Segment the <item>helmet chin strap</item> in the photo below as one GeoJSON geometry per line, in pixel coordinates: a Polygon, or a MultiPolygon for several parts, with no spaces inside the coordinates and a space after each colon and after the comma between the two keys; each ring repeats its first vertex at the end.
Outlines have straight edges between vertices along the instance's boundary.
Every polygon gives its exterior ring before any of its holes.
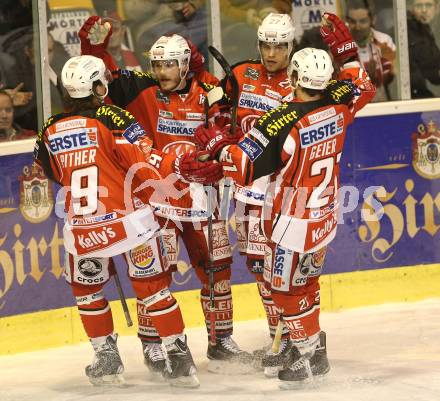
{"type": "Polygon", "coordinates": [[[186,84],[186,77],[188,73],[189,69],[188,67],[184,70],[180,70],[180,80],[176,87],[171,90],[172,91],[180,90],[184,88],[186,84]]]}

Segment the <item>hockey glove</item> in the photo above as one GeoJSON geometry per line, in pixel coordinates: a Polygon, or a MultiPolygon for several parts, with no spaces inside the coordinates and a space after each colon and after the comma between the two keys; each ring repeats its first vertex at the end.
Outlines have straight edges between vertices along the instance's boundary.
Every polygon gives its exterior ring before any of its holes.
{"type": "Polygon", "coordinates": [[[92,55],[101,58],[106,51],[109,40],[112,33],[112,28],[109,22],[102,23],[100,17],[96,16],[91,16],[84,23],[79,32],[79,36],[81,43],[81,55],[92,55]]]}
{"type": "Polygon", "coordinates": [[[200,53],[197,47],[191,40],[187,39],[186,40],[191,51],[191,56],[189,64],[189,71],[193,72],[194,74],[198,74],[205,70],[205,60],[204,56],[200,53]]]}
{"type": "Polygon", "coordinates": [[[348,28],[340,18],[334,14],[328,13],[324,13],[323,20],[320,30],[321,37],[328,46],[336,62],[343,65],[345,62],[358,59],[358,54],[356,42],[354,41],[348,28]]]}
{"type": "Polygon", "coordinates": [[[178,177],[180,179],[185,182],[196,182],[202,184],[210,184],[219,181],[223,176],[222,165],[215,161],[200,161],[201,159],[205,159],[207,152],[201,151],[197,152],[191,152],[183,154],[177,157],[173,164],[174,171],[178,177]]]}
{"type": "Polygon", "coordinates": [[[242,135],[241,131],[239,130],[236,131],[235,135],[229,135],[229,125],[221,128],[214,124],[206,128],[202,125],[196,128],[195,133],[195,138],[196,142],[200,147],[208,152],[211,159],[215,159],[220,152],[222,148],[228,145],[235,144],[238,142],[242,135]]]}

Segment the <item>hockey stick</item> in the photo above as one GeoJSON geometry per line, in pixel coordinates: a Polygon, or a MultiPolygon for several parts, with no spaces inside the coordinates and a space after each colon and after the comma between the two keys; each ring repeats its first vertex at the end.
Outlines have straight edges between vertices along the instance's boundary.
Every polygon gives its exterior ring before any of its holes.
{"type": "Polygon", "coordinates": [[[279,351],[281,340],[283,329],[283,322],[281,316],[280,316],[276,330],[271,348],[272,352],[276,355],[279,351]]]}
{"type": "MultiPolygon", "coordinates": [[[[212,346],[216,345],[215,320],[215,288],[213,262],[213,227],[212,216],[213,212],[212,201],[212,193],[213,185],[206,186],[207,195],[208,237],[208,242],[207,240],[208,248],[209,264],[208,269],[209,291],[209,312],[210,330],[209,341],[212,346]]],[[[204,127],[209,128],[209,112],[210,104],[209,91],[204,100],[204,110],[205,116],[204,127]]]]}
{"type": "MultiPolygon", "coordinates": [[[[231,85],[231,121],[230,134],[234,135],[236,130],[239,87],[238,82],[229,64],[225,58],[216,48],[212,46],[208,46],[209,51],[216,60],[220,65],[224,71],[227,79],[231,85]]],[[[220,219],[225,220],[228,218],[229,210],[229,201],[231,186],[231,179],[226,178],[224,182],[224,186],[223,195],[220,204],[220,219]]]]}
{"type": "Polygon", "coordinates": [[[133,324],[128,307],[125,296],[116,268],[114,268],[114,277],[115,283],[119,296],[122,306],[124,314],[126,319],[127,325],[129,327],[133,326],[133,324]]]}

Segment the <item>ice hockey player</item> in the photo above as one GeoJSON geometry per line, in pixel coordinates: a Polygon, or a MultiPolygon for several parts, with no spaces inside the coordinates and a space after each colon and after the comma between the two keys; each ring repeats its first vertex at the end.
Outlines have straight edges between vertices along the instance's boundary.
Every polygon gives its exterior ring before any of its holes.
{"type": "MultiPolygon", "coordinates": [[[[205,114],[203,103],[206,96],[214,86],[188,76],[191,59],[191,50],[186,40],[180,36],[175,34],[170,36],[162,36],[155,42],[149,51],[150,73],[131,72],[119,70],[113,72],[113,79],[109,86],[109,97],[112,103],[131,111],[151,136],[154,147],[168,154],[177,156],[186,151],[195,149],[194,136],[195,129],[204,122],[205,114]]],[[[214,268],[215,294],[215,322],[216,344],[209,343],[207,353],[209,359],[208,370],[215,372],[220,372],[225,369],[239,373],[247,373],[251,366],[252,357],[249,353],[242,351],[232,338],[233,324],[233,308],[230,282],[232,257],[225,221],[213,219],[214,238],[213,247],[213,263],[209,263],[206,204],[207,197],[202,185],[181,183],[179,189],[187,193],[177,201],[171,200],[160,203],[152,202],[164,233],[170,264],[177,265],[177,246],[179,237],[183,240],[191,262],[202,285],[201,292],[201,303],[205,318],[208,334],[210,330],[209,292],[208,269],[214,268]]],[[[105,48],[109,33],[97,17],[91,17],[83,26],[79,34],[82,45],[82,53],[99,54],[112,68],[105,48]]],[[[146,349],[160,346],[159,339],[152,326],[140,328],[140,335],[146,349]]],[[[219,125],[225,124],[229,115],[229,109],[224,110],[218,105],[214,105],[209,112],[209,118],[219,125]]],[[[202,70],[197,76],[207,76],[202,70]]]]}
{"type": "MultiPolygon", "coordinates": [[[[68,60],[62,69],[61,80],[67,92],[70,112],[49,117],[39,134],[34,153],[35,161],[42,166],[47,176],[62,186],[66,195],[65,208],[67,216],[63,232],[66,251],[65,276],[73,291],[84,328],[95,351],[95,358],[92,364],[86,367],[86,374],[94,385],[121,383],[124,368],[118,351],[110,306],[103,293],[103,287],[114,271],[112,256],[123,254],[128,264],[128,275],[141,307],[137,311],[147,311],[166,349],[168,360],[165,365],[164,349],[157,350],[158,357],[150,362],[153,369],[162,373],[174,386],[195,387],[199,385],[194,364],[184,333],[184,325],[178,303],[169,290],[171,275],[163,241],[159,233],[159,225],[144,193],[134,192],[137,187],[148,182],[160,184],[159,178],[166,180],[169,174],[177,174],[179,178],[207,183],[221,178],[222,174],[218,164],[198,162],[198,152],[184,153],[177,157],[156,150],[140,125],[130,113],[114,105],[104,105],[103,100],[108,91],[105,65],[101,59],[91,56],[77,56],[68,60]]],[[[161,190],[158,186],[151,185],[149,189],[161,190]]]]}
{"type": "MultiPolygon", "coordinates": [[[[268,111],[280,105],[283,101],[292,97],[290,82],[287,72],[287,68],[294,50],[294,27],[291,18],[288,14],[282,14],[270,13],[262,22],[258,29],[258,49],[262,60],[247,60],[236,64],[232,68],[239,85],[239,96],[237,112],[237,121],[243,133],[248,133],[258,119],[268,111]]],[[[259,292],[267,317],[270,335],[273,339],[279,320],[279,311],[272,299],[270,291],[265,287],[263,277],[263,267],[266,239],[261,229],[260,220],[268,177],[261,177],[245,188],[236,182],[234,196],[236,200],[236,228],[240,253],[246,256],[246,263],[249,270],[255,276],[259,292]]],[[[287,328],[283,328],[283,335],[281,343],[281,350],[287,346],[289,334],[287,328]]],[[[264,358],[265,349],[253,352],[257,360],[263,359],[263,364],[267,364],[264,358]]],[[[277,374],[276,370],[265,367],[265,375],[270,376],[277,374]]],[[[222,81],[223,86],[230,92],[228,81],[222,81]]]]}
{"type": "Polygon", "coordinates": [[[281,387],[288,388],[294,383],[311,380],[313,376],[325,374],[330,370],[325,347],[320,347],[320,335],[319,314],[320,310],[319,279],[323,266],[327,246],[336,235],[338,207],[339,167],[347,126],[352,123],[356,112],[374,98],[375,87],[358,62],[356,46],[345,24],[335,15],[325,13],[321,33],[340,69],[337,81],[332,81],[333,68],[330,56],[323,50],[307,48],[295,53],[289,65],[289,73],[295,93],[296,100],[273,109],[259,119],[249,133],[236,144],[237,138],[232,138],[223,130],[214,126],[196,129],[196,137],[201,146],[206,147],[213,158],[223,162],[225,175],[232,177],[236,182],[246,185],[263,176],[272,174],[270,188],[267,193],[272,203],[271,210],[263,213],[263,224],[270,248],[265,266],[264,279],[269,284],[274,302],[282,311],[282,320],[289,330],[292,346],[278,375],[282,382],[281,387]]]}

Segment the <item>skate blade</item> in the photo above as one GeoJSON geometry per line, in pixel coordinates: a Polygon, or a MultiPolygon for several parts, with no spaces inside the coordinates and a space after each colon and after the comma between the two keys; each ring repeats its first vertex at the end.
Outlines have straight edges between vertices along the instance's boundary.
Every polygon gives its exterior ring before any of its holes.
{"type": "Polygon", "coordinates": [[[148,369],[146,377],[148,381],[159,381],[164,380],[163,373],[164,372],[158,371],[153,371],[148,369]]]}
{"type": "Polygon", "coordinates": [[[89,381],[95,386],[124,386],[125,384],[125,380],[122,374],[116,374],[112,375],[107,375],[100,377],[96,378],[92,377],[89,377],[89,381]]]}
{"type": "Polygon", "coordinates": [[[200,387],[200,383],[197,376],[194,373],[193,375],[185,376],[181,376],[177,378],[168,378],[167,380],[172,387],[191,388],[196,388],[200,387]]]}
{"type": "Polygon", "coordinates": [[[278,377],[278,373],[281,367],[276,366],[274,367],[265,367],[264,369],[264,373],[265,377],[269,378],[273,378],[278,377]]]}
{"type": "Polygon", "coordinates": [[[256,370],[252,363],[247,364],[234,361],[222,360],[224,361],[218,360],[209,360],[207,370],[212,373],[218,374],[229,375],[244,375],[256,373],[256,370]]]}
{"type": "Polygon", "coordinates": [[[306,379],[299,381],[284,381],[280,380],[279,382],[279,386],[280,390],[300,390],[306,388],[311,388],[315,386],[316,384],[313,378],[306,378],[306,379]]]}

